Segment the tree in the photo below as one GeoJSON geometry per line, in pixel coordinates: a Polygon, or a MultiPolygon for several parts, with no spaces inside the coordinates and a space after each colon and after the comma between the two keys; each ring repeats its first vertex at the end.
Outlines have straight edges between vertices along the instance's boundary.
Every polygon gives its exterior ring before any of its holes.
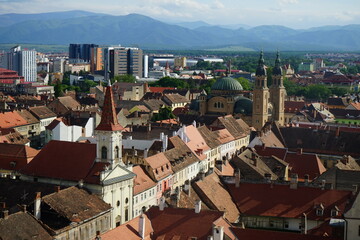
{"type": "Polygon", "coordinates": [[[132,75],[128,74],[124,75],[118,75],[114,76],[114,79],[113,77],[112,82],[125,82],[134,83],[136,82],[136,78],[132,75]]]}
{"type": "Polygon", "coordinates": [[[248,79],[241,77],[240,77],[236,79],[242,86],[244,91],[245,89],[246,91],[251,90],[253,86],[252,87],[252,83],[250,83],[248,79]]]}
{"type": "Polygon", "coordinates": [[[97,83],[91,80],[85,79],[83,83],[80,88],[82,92],[89,92],[90,88],[93,87],[97,86],[97,83]]]}
{"type": "Polygon", "coordinates": [[[313,85],[307,86],[304,96],[308,99],[321,100],[326,100],[331,94],[331,93],[330,89],[323,85],[317,84],[315,85],[313,85]]]}
{"type": "Polygon", "coordinates": [[[172,78],[167,76],[165,77],[164,77],[155,82],[150,84],[151,86],[166,87],[172,87],[177,88],[184,89],[189,87],[187,82],[176,78],[172,78]]]}
{"type": "Polygon", "coordinates": [[[159,113],[154,114],[152,118],[152,121],[158,121],[162,120],[171,119],[175,118],[175,116],[172,112],[172,110],[170,106],[166,106],[164,107],[159,109],[159,113]]]}

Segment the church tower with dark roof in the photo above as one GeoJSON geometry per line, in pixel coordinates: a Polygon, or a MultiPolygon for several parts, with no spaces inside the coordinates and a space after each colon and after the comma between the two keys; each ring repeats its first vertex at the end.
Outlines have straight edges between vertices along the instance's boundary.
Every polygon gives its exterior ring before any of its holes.
{"type": "Polygon", "coordinates": [[[268,120],[268,114],[269,94],[269,90],[267,86],[267,75],[265,66],[264,62],[263,51],[261,51],[256,72],[256,77],[254,89],[253,94],[253,102],[252,121],[252,125],[256,130],[260,130],[263,126],[268,120]]]}
{"type": "Polygon", "coordinates": [[[275,68],[274,66],[273,71],[272,80],[273,82],[270,88],[270,97],[272,105],[273,105],[272,118],[273,121],[278,121],[279,125],[284,125],[285,120],[284,113],[284,104],[286,93],[285,86],[284,88],[283,81],[283,76],[282,72],[280,56],[279,52],[277,52],[277,56],[275,62],[275,68]]]}
{"type": "Polygon", "coordinates": [[[103,107],[102,111],[100,124],[96,127],[95,132],[96,139],[97,143],[97,154],[96,161],[101,162],[107,162],[111,164],[111,167],[113,167],[117,164],[122,164],[122,133],[123,127],[119,124],[116,113],[115,108],[112,90],[110,84],[106,89],[103,107]]]}

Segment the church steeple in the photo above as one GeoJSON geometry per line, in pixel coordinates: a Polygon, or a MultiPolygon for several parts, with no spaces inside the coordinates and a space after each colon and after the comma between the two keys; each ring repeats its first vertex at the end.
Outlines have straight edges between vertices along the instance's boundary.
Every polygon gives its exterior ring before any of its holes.
{"type": "Polygon", "coordinates": [[[277,57],[276,55],[275,65],[273,71],[273,75],[282,75],[282,72],[281,63],[279,51],[277,51],[277,57]]]}
{"type": "Polygon", "coordinates": [[[119,131],[123,129],[123,127],[119,124],[116,113],[114,103],[113,95],[112,91],[111,86],[107,86],[106,89],[104,103],[102,111],[101,120],[100,124],[97,126],[95,130],[108,131],[119,131]]]}
{"type": "Polygon", "coordinates": [[[258,66],[256,70],[256,76],[266,76],[266,70],[264,60],[264,56],[263,51],[261,51],[258,63],[258,66]]]}
{"type": "Polygon", "coordinates": [[[95,132],[96,139],[97,143],[97,157],[96,161],[101,162],[105,162],[110,163],[110,169],[114,168],[118,164],[122,164],[122,133],[123,127],[119,124],[116,113],[115,108],[112,90],[111,86],[107,86],[106,89],[104,103],[101,118],[100,124],[96,127],[95,132]]]}

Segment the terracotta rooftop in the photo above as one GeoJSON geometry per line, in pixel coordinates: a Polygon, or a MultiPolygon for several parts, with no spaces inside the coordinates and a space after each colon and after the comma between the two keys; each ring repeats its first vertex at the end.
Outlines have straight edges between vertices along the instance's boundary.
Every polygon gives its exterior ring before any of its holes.
{"type": "Polygon", "coordinates": [[[15,144],[0,143],[0,169],[16,170],[20,170],[21,169],[27,164],[37,155],[39,151],[35,149],[25,145],[15,144]]]}
{"type": "Polygon", "coordinates": [[[220,129],[222,130],[218,130],[214,132],[217,136],[219,141],[223,144],[228,143],[235,140],[235,139],[227,129],[220,129]]]}
{"type": "Polygon", "coordinates": [[[19,144],[26,144],[30,142],[30,140],[26,138],[22,135],[16,130],[12,128],[0,128],[0,143],[19,144]]]}
{"type": "Polygon", "coordinates": [[[324,172],[326,171],[326,170],[322,163],[316,154],[308,154],[290,153],[288,152],[284,160],[288,163],[289,163],[290,172],[298,174],[299,179],[304,179],[304,175],[308,174],[311,180],[319,176],[324,172]]]}
{"type": "Polygon", "coordinates": [[[35,218],[28,213],[24,212],[19,212],[14,214],[9,215],[7,219],[0,218],[0,239],[5,240],[17,240],[24,239],[45,240],[52,240],[53,238],[49,234],[35,218]]]}
{"type": "Polygon", "coordinates": [[[149,165],[152,169],[153,175],[154,173],[155,180],[160,180],[172,174],[173,172],[171,168],[169,160],[167,158],[163,152],[161,152],[159,153],[149,157],[145,158],[144,161],[149,164],[149,165]]]}
{"type": "Polygon", "coordinates": [[[22,118],[26,120],[28,124],[36,124],[40,122],[36,117],[27,110],[19,110],[21,111],[17,111],[17,112],[22,118]]]}
{"type": "Polygon", "coordinates": [[[336,207],[339,208],[341,214],[348,210],[349,205],[346,204],[353,198],[351,191],[331,190],[323,190],[311,187],[302,187],[300,186],[296,189],[290,189],[289,185],[263,184],[240,183],[240,187],[236,188],[234,184],[229,184],[227,185],[230,192],[241,213],[250,216],[264,216],[290,218],[301,218],[303,213],[307,214],[307,218],[311,220],[325,220],[331,218],[331,210],[336,207]],[[324,208],[324,212],[323,216],[316,216],[316,207],[322,205],[324,208]]]}
{"type": "Polygon", "coordinates": [[[176,88],[166,87],[149,87],[149,90],[152,92],[161,92],[161,93],[165,90],[172,90],[176,88]]]}
{"type": "Polygon", "coordinates": [[[163,96],[164,101],[170,103],[168,104],[181,103],[189,103],[190,101],[188,99],[181,95],[177,93],[173,93],[175,94],[164,94],[164,98],[163,96]]]}
{"type": "Polygon", "coordinates": [[[156,186],[156,184],[144,171],[141,167],[142,166],[134,166],[133,169],[133,173],[137,174],[136,175],[136,177],[134,179],[134,189],[133,194],[136,195],[155,186],[156,186]]]}
{"type": "Polygon", "coordinates": [[[78,189],[77,187],[70,187],[57,192],[53,193],[46,196],[41,200],[49,206],[60,215],[65,218],[72,222],[82,222],[93,218],[106,212],[111,210],[111,206],[105,202],[97,196],[89,193],[82,189],[78,189]]]}
{"type": "Polygon", "coordinates": [[[93,167],[99,166],[95,164],[96,152],[96,144],[80,143],[75,142],[57,141],[53,140],[48,143],[28,165],[21,170],[22,174],[30,176],[60,179],[79,182],[77,181],[82,180],[87,181],[90,173],[93,171],[93,167]]]}
{"type": "Polygon", "coordinates": [[[190,125],[185,127],[186,129],[186,134],[189,139],[189,141],[185,144],[194,152],[196,152],[198,157],[202,160],[206,158],[206,156],[203,152],[207,151],[210,149],[208,145],[206,143],[204,139],[199,132],[193,125],[190,125]]]}
{"type": "Polygon", "coordinates": [[[214,173],[207,176],[202,180],[198,181],[193,184],[194,189],[198,194],[203,202],[211,209],[221,211],[225,213],[224,216],[229,222],[233,223],[237,221],[240,215],[240,213],[236,205],[232,200],[231,196],[224,185],[221,183],[220,179],[217,174],[214,173]]]}
{"type": "Polygon", "coordinates": [[[217,148],[221,143],[218,138],[217,135],[206,126],[205,125],[198,128],[197,129],[201,135],[204,139],[208,146],[212,149],[217,148]]]}
{"type": "Polygon", "coordinates": [[[39,119],[42,119],[56,117],[56,114],[49,109],[48,107],[44,106],[36,106],[38,107],[33,107],[29,108],[29,111],[39,119]]]}
{"type": "MultiPolygon", "coordinates": [[[[199,240],[207,240],[207,237],[212,234],[212,229],[213,223],[223,216],[223,212],[216,211],[210,210],[203,210],[199,213],[195,213],[194,209],[170,208],[166,208],[161,212],[158,207],[151,207],[146,214],[150,220],[154,231],[153,239],[174,240],[174,239],[181,240],[187,240],[192,238],[190,237],[195,237],[199,240]]],[[[226,222],[224,228],[228,228],[231,226],[226,222]]],[[[219,226],[221,223],[219,221],[219,226]]]]}
{"type": "Polygon", "coordinates": [[[101,235],[101,240],[151,240],[152,238],[150,237],[153,232],[153,229],[150,221],[148,217],[144,213],[143,217],[145,218],[145,231],[144,238],[142,239],[139,234],[139,222],[140,216],[137,217],[133,219],[128,222],[121,225],[120,226],[101,235]]]}
{"type": "Polygon", "coordinates": [[[296,113],[302,110],[305,106],[305,102],[303,101],[285,101],[284,105],[284,109],[285,113],[296,113]]]}
{"type": "Polygon", "coordinates": [[[264,145],[257,145],[255,146],[254,146],[256,153],[260,155],[261,156],[267,156],[265,157],[275,156],[279,158],[280,159],[284,160],[288,150],[286,149],[288,148],[271,147],[267,147],[264,145]]]}
{"type": "Polygon", "coordinates": [[[18,112],[3,112],[5,113],[0,113],[0,128],[10,128],[19,126],[26,125],[28,124],[26,120],[21,116],[20,116],[18,112]]]}
{"type": "Polygon", "coordinates": [[[79,107],[80,107],[80,105],[75,99],[70,96],[66,96],[62,97],[58,97],[58,101],[63,104],[66,108],[71,109],[75,109],[79,107]]]}

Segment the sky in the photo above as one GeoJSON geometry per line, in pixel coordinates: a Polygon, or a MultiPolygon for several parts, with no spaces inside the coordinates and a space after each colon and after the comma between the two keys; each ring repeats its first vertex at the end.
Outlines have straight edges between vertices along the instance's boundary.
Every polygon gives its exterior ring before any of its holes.
{"type": "Polygon", "coordinates": [[[81,10],[114,15],[124,15],[132,13],[142,14],[156,19],[170,23],[180,22],[203,21],[215,25],[244,24],[249,26],[268,25],[281,25],[297,29],[307,28],[328,25],[337,25],[360,24],[360,0],[245,0],[100,0],[0,0],[0,14],[13,13],[33,13],[50,12],[74,10],[81,10]]]}

